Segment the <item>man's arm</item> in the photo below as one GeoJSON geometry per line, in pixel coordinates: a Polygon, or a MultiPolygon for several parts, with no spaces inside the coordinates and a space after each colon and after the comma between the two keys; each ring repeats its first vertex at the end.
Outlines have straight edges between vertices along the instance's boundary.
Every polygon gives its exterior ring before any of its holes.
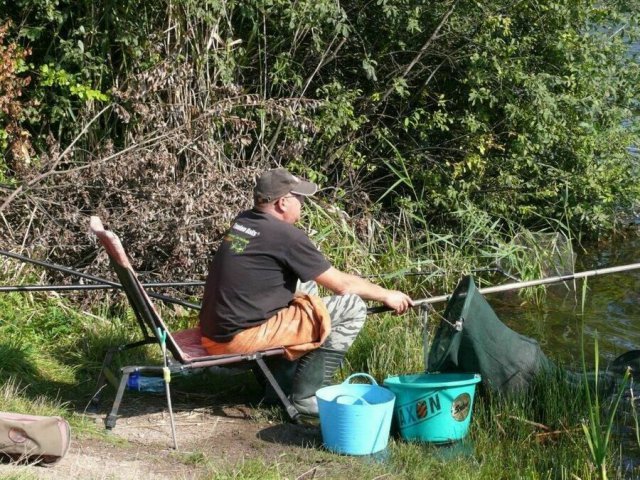
{"type": "Polygon", "coordinates": [[[355,294],[367,300],[372,300],[381,302],[399,314],[406,312],[413,304],[412,298],[400,291],[386,289],[358,276],[345,273],[333,267],[331,267],[314,279],[317,283],[339,295],[350,294],[355,294]]]}

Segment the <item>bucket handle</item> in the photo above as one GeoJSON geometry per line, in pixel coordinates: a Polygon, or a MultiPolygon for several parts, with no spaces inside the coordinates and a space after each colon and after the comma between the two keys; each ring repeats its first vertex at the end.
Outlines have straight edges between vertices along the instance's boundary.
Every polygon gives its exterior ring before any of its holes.
{"type": "Polygon", "coordinates": [[[343,382],[343,384],[349,384],[351,379],[355,377],[364,377],[369,380],[372,384],[377,386],[378,384],[374,378],[370,375],[365,373],[355,373],[346,378],[343,382]]]}
{"type": "Polygon", "coordinates": [[[337,402],[338,398],[345,397],[355,399],[356,401],[360,401],[364,403],[364,404],[368,406],[372,405],[368,402],[362,397],[358,397],[353,395],[345,394],[339,394],[341,395],[337,395],[333,400],[333,401],[337,402]]]}

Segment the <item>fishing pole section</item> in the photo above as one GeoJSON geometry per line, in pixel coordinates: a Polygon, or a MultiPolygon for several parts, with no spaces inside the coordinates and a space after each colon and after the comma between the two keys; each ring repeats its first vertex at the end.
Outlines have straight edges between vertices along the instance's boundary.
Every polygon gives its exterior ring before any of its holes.
{"type": "MultiPolygon", "coordinates": [[[[0,250],[0,254],[23,262],[32,264],[71,275],[98,283],[99,285],[88,284],[62,285],[54,285],[50,286],[44,285],[10,286],[0,286],[0,292],[33,291],[54,291],[77,290],[110,289],[114,288],[121,289],[124,287],[119,283],[95,276],[87,274],[62,266],[30,258],[25,256],[2,250],[0,250]]],[[[170,296],[149,292],[149,296],[165,302],[175,304],[194,309],[200,309],[200,305],[184,301],[170,296]]],[[[156,287],[203,286],[204,282],[194,282],[176,282],[146,283],[141,285],[149,288],[156,287]]]]}
{"type": "MultiPolygon", "coordinates": [[[[0,250],[0,255],[54,270],[96,282],[96,284],[50,285],[0,286],[0,292],[33,291],[96,290],[101,289],[123,288],[119,283],[84,273],[62,266],[34,259],[8,251],[0,250]]],[[[559,283],[585,278],[640,269],[640,262],[626,265],[591,270],[527,281],[520,281],[489,287],[479,288],[478,292],[483,295],[516,290],[529,287],[559,283]]],[[[161,288],[202,287],[206,283],[201,281],[188,281],[186,282],[168,282],[146,283],[141,284],[147,288],[161,288]]],[[[177,304],[189,308],[200,309],[200,305],[188,302],[169,296],[150,292],[149,296],[168,303],[177,304]]],[[[447,294],[420,299],[414,301],[414,308],[419,308],[425,304],[432,304],[446,302],[451,298],[451,294],[447,294]]],[[[382,306],[368,307],[368,314],[376,314],[391,311],[390,307],[382,306]]],[[[481,269],[477,271],[497,271],[504,274],[511,279],[516,278],[498,269],[481,269]]],[[[423,274],[419,271],[414,274],[423,274]]]]}
{"type": "MultiPolygon", "coordinates": [[[[627,265],[597,269],[587,271],[564,275],[550,277],[534,280],[510,283],[489,287],[479,288],[478,292],[483,295],[502,292],[512,291],[535,286],[566,282],[574,280],[634,270],[640,269],[640,262],[627,265]]],[[[452,295],[442,295],[422,299],[414,300],[414,307],[419,307],[425,304],[433,304],[449,301],[452,295]]],[[[385,306],[379,306],[368,309],[368,313],[380,313],[392,310],[385,306]]]]}

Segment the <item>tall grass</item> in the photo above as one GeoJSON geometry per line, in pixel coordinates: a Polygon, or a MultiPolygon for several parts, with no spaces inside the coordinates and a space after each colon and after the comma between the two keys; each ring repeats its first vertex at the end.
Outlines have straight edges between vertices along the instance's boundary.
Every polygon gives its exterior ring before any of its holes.
{"type": "Polygon", "coordinates": [[[557,256],[566,261],[573,251],[566,253],[551,249],[548,255],[535,236],[524,227],[476,210],[471,205],[456,212],[460,222],[456,230],[441,232],[429,229],[427,225],[417,230],[405,223],[395,225],[381,224],[371,215],[364,212],[360,218],[351,218],[336,206],[326,204],[320,201],[307,202],[304,222],[308,227],[314,240],[335,266],[349,272],[370,277],[374,281],[389,287],[402,289],[418,298],[451,293],[463,274],[475,273],[480,284],[503,282],[506,277],[480,271],[491,272],[501,267],[517,277],[527,280],[544,277],[549,266],[558,263],[557,256]],[[358,234],[354,230],[354,226],[358,228],[358,234]]]}
{"type": "Polygon", "coordinates": [[[611,453],[610,448],[614,423],[621,398],[625,392],[630,375],[628,370],[624,373],[622,381],[615,396],[609,407],[608,416],[603,417],[602,407],[600,398],[602,393],[599,389],[599,377],[600,373],[598,340],[596,335],[594,347],[595,369],[593,376],[593,386],[587,371],[584,356],[584,335],[582,335],[581,347],[583,352],[582,359],[584,377],[583,381],[588,410],[588,420],[582,421],[582,427],[588,447],[588,451],[601,479],[606,480],[608,476],[607,467],[607,460],[611,453]]]}
{"type": "MultiPolygon", "coordinates": [[[[630,370],[626,369],[608,408],[608,415],[603,417],[603,407],[601,399],[604,395],[600,379],[601,372],[600,367],[600,357],[597,330],[595,334],[594,345],[594,372],[588,373],[586,365],[586,353],[584,329],[583,324],[581,334],[581,355],[583,376],[582,383],[586,400],[587,417],[582,421],[581,425],[587,445],[591,460],[597,471],[599,479],[606,480],[608,477],[607,461],[611,454],[610,450],[612,441],[612,434],[620,401],[624,394],[630,378],[630,370]]],[[[584,313],[588,289],[588,282],[586,278],[582,283],[581,304],[581,312],[584,313]]]]}
{"type": "MultiPolygon", "coordinates": [[[[477,211],[470,207],[458,211],[460,230],[443,234],[426,228],[413,230],[404,223],[386,228],[371,216],[354,219],[336,207],[312,200],[306,210],[304,223],[308,225],[312,238],[327,255],[336,267],[356,274],[370,276],[371,280],[386,287],[403,290],[416,299],[427,298],[452,292],[463,274],[473,274],[481,286],[503,282],[507,279],[500,274],[477,273],[477,270],[490,270],[494,267],[508,268],[510,273],[524,279],[541,278],[548,267],[555,264],[558,256],[566,260],[567,255],[556,250],[546,255],[542,246],[536,243],[540,238],[522,227],[477,211]],[[360,227],[359,234],[354,231],[354,225],[360,227]]],[[[380,379],[387,373],[415,372],[424,370],[422,326],[416,310],[401,317],[386,314],[371,316],[347,356],[347,370],[352,371],[367,371],[380,379]]],[[[542,287],[526,297],[540,302],[545,292],[542,287]]],[[[430,315],[429,325],[432,330],[439,321],[437,313],[430,315]]],[[[442,305],[436,305],[437,310],[442,309],[442,305]]]]}

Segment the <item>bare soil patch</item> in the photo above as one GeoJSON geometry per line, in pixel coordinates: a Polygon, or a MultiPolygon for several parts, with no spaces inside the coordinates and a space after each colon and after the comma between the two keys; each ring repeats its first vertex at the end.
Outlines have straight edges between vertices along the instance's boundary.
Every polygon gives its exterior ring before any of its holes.
{"type": "MultiPolygon", "coordinates": [[[[256,460],[267,466],[278,464],[278,470],[288,478],[346,478],[352,464],[361,460],[331,454],[323,451],[319,427],[282,422],[273,411],[241,404],[216,405],[211,407],[181,403],[174,405],[178,449],[174,450],[168,411],[161,397],[130,398],[123,406],[116,427],[103,438],[95,435],[74,435],[69,452],[58,464],[48,468],[31,465],[0,464],[0,477],[47,479],[115,479],[138,480],[143,478],[168,479],[234,478],[234,474],[244,462],[256,460]]],[[[103,424],[104,412],[92,417],[99,426],[103,424]]]]}

